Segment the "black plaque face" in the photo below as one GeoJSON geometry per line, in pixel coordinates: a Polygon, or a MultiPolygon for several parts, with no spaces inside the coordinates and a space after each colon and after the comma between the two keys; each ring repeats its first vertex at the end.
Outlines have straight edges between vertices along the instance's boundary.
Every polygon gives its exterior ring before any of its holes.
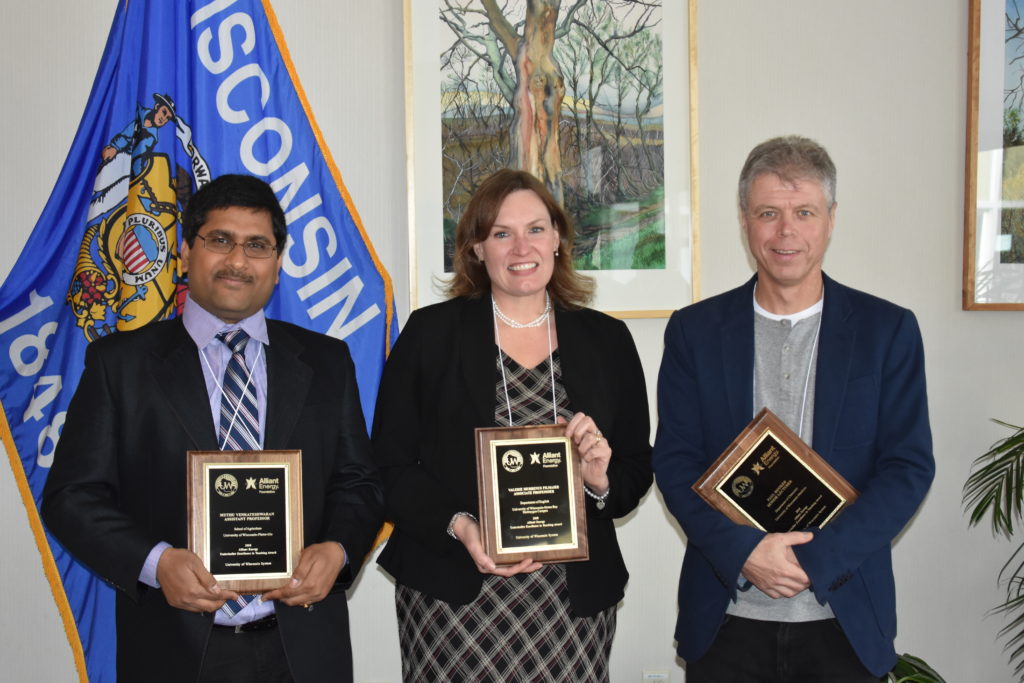
{"type": "Polygon", "coordinates": [[[290,576],[289,556],[290,538],[288,468],[287,464],[207,464],[204,468],[207,513],[208,517],[207,554],[210,572],[219,578],[227,579],[280,578],[290,576]]]}
{"type": "Polygon", "coordinates": [[[782,532],[821,527],[840,511],[846,501],[838,492],[793,453],[770,430],[765,432],[757,442],[721,481],[715,488],[721,495],[730,500],[753,525],[768,532],[782,532]]]}
{"type": "Polygon", "coordinates": [[[573,501],[575,493],[570,461],[571,455],[567,438],[493,440],[490,444],[494,475],[493,479],[496,523],[498,528],[497,549],[498,553],[552,550],[575,547],[576,529],[576,516],[573,501]]]}

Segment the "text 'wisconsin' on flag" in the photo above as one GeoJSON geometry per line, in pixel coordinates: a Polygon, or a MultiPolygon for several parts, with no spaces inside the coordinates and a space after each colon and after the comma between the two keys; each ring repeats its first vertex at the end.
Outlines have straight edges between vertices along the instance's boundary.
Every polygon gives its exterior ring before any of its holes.
{"type": "Polygon", "coordinates": [[[0,403],[0,429],[55,598],[62,614],[80,676],[93,681],[115,681],[114,590],[68,555],[44,531],[36,511],[68,406],[82,370],[85,346],[92,340],[179,314],[188,285],[179,268],[180,211],[197,188],[223,173],[249,173],[270,182],[285,210],[289,233],[278,288],[267,307],[268,316],[285,320],[346,340],[355,362],[364,413],[369,424],[385,356],[397,334],[391,284],[370,243],[302,92],[268,0],[121,0],[84,114],[59,179],[15,266],[0,289],[0,403]]]}

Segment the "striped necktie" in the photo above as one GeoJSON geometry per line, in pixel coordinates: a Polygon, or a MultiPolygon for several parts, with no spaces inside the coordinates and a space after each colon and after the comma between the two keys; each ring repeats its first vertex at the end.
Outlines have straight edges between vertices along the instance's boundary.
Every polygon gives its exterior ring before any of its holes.
{"type": "Polygon", "coordinates": [[[260,450],[261,444],[256,389],[252,381],[252,375],[246,365],[244,353],[249,337],[247,333],[239,328],[216,336],[233,352],[224,374],[221,400],[219,438],[222,450],[260,450]]]}
{"type": "MultiPolygon", "coordinates": [[[[221,450],[259,450],[260,446],[259,413],[251,372],[246,364],[244,354],[250,336],[240,328],[227,332],[218,334],[217,338],[231,350],[232,355],[223,376],[219,434],[221,450]]],[[[246,594],[240,596],[238,601],[228,600],[219,610],[231,618],[258,596],[246,594]]]]}

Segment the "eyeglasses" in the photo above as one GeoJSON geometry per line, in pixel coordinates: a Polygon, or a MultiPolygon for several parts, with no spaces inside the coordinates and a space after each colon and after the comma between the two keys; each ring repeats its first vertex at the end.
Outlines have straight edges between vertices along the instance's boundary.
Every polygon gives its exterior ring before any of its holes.
{"type": "Polygon", "coordinates": [[[197,234],[196,237],[202,239],[205,248],[213,253],[224,254],[231,253],[236,246],[241,246],[245,255],[250,258],[263,259],[269,258],[277,252],[276,245],[262,240],[253,240],[245,242],[237,242],[222,235],[215,235],[211,237],[206,237],[197,234]]]}

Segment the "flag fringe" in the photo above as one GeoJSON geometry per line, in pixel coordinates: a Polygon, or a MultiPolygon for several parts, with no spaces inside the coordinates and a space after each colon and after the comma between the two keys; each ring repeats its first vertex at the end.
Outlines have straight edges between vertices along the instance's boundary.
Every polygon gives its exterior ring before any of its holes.
{"type": "Polygon", "coordinates": [[[0,403],[0,437],[7,452],[9,461],[40,557],[44,572],[60,615],[72,654],[80,683],[89,683],[83,648],[71,608],[41,522],[23,467],[6,415],[6,410],[0,403]]]}

